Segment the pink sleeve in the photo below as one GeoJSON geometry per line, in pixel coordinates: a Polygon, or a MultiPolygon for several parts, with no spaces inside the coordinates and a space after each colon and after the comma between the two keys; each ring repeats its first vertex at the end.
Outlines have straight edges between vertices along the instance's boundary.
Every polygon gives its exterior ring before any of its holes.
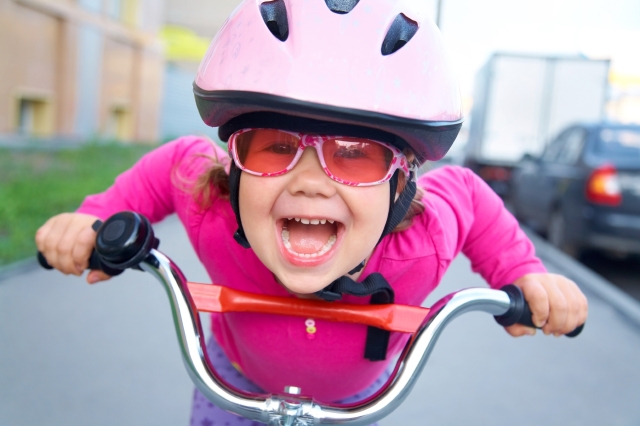
{"type": "Polygon", "coordinates": [[[87,196],[77,211],[81,213],[92,214],[104,219],[120,211],[129,210],[143,214],[153,223],[161,220],[168,215],[188,209],[193,202],[188,186],[204,169],[209,162],[206,158],[196,156],[200,154],[218,155],[224,164],[229,161],[226,153],[206,139],[195,137],[184,137],[161,146],[142,157],[134,166],[117,177],[113,185],[103,193],[87,196]]]}
{"type": "Polygon", "coordinates": [[[468,169],[457,167],[444,167],[428,173],[420,179],[419,185],[425,188],[439,216],[450,253],[451,259],[461,251],[470,259],[473,271],[479,273],[492,287],[497,288],[510,283],[528,273],[546,272],[544,265],[535,255],[535,247],[520,228],[518,222],[504,206],[502,200],[478,177],[468,169]]]}

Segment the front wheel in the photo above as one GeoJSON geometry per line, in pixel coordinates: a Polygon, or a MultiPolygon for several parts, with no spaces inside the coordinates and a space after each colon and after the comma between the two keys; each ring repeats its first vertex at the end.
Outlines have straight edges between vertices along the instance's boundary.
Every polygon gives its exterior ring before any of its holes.
{"type": "Polygon", "coordinates": [[[561,210],[558,209],[553,212],[549,221],[547,229],[547,240],[554,246],[558,248],[570,256],[576,258],[578,258],[581,252],[581,248],[577,244],[570,242],[567,237],[566,222],[561,210]]]}

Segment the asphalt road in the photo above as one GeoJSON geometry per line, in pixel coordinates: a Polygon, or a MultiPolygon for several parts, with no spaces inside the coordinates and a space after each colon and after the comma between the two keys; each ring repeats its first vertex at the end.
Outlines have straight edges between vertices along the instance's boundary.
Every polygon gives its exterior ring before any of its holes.
{"type": "MultiPolygon", "coordinates": [[[[89,287],[79,279],[36,269],[0,278],[0,425],[21,426],[30,425],[188,425],[192,386],[182,364],[165,293],[150,275],[131,270],[109,282],[89,287]]],[[[582,285],[590,300],[590,317],[583,334],[575,339],[538,336],[513,340],[487,314],[471,313],[456,319],[443,333],[411,395],[397,411],[381,422],[381,426],[456,425],[640,425],[640,411],[636,403],[640,398],[640,304],[537,240],[535,245],[549,270],[567,274],[582,285]]],[[[178,222],[173,217],[156,228],[162,240],[161,247],[193,281],[208,281],[194,255],[178,222]]],[[[462,256],[453,263],[441,286],[425,301],[427,306],[450,292],[464,287],[485,286],[481,279],[470,271],[469,262],[462,256]]]]}

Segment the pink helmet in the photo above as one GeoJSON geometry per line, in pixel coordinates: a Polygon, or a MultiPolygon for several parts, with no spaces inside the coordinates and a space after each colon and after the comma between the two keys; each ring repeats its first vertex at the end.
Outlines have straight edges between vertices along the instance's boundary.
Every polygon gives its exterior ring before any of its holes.
{"type": "Polygon", "coordinates": [[[462,106],[457,82],[444,50],[440,32],[428,15],[428,2],[421,0],[244,0],[230,16],[211,44],[199,68],[194,84],[196,100],[202,118],[210,126],[221,126],[220,136],[225,141],[232,131],[225,125],[235,118],[252,112],[267,112],[375,129],[394,137],[394,143],[402,148],[410,145],[420,162],[441,159],[455,140],[462,122],[462,106]]]}

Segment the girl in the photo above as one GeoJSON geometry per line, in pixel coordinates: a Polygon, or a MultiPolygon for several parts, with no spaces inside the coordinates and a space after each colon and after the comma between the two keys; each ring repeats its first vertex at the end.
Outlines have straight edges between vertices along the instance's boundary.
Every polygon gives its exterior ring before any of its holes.
{"type": "MultiPolygon", "coordinates": [[[[239,5],[213,41],[199,69],[193,88],[203,121],[218,128],[221,139],[228,142],[228,154],[200,137],[185,137],[156,149],[119,178],[105,193],[87,197],[77,212],[54,216],[37,231],[36,242],[50,264],[65,273],[80,275],[87,265],[95,236],[91,223],[122,210],[140,211],[153,222],[177,212],[199,257],[214,282],[245,291],[292,297],[317,297],[354,303],[397,303],[419,305],[436,286],[454,257],[462,251],[493,288],[513,282],[521,288],[532,309],[534,322],[547,334],[563,335],[586,321],[588,302],[575,284],[562,276],[547,274],[528,240],[494,193],[468,170],[453,167],[434,170],[416,180],[416,170],[424,161],[441,159],[453,142],[461,125],[461,106],[457,86],[443,51],[439,31],[427,17],[422,0],[245,0],[239,5]]],[[[402,349],[407,337],[357,325],[246,313],[234,313],[212,317],[213,338],[208,345],[209,358],[227,381],[246,390],[280,392],[291,384],[320,401],[356,401],[373,393],[385,379],[389,360],[402,349]]],[[[193,425],[239,424],[240,419],[216,408],[196,392],[192,416],[193,425]]],[[[515,324],[506,330],[513,336],[534,334],[536,330],[515,324]]],[[[104,273],[91,270],[86,279],[92,283],[109,278],[104,273]]]]}

